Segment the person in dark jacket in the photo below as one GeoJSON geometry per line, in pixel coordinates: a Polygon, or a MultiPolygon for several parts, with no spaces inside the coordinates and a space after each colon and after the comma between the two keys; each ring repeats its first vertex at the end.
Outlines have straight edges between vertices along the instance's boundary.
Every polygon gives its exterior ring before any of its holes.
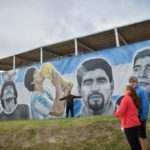
{"type": "Polygon", "coordinates": [[[139,117],[141,124],[139,130],[139,137],[142,148],[142,150],[147,150],[147,139],[146,124],[148,118],[149,106],[149,101],[148,94],[145,89],[140,86],[139,87],[138,78],[135,76],[130,76],[129,81],[129,82],[132,87],[133,88],[134,88],[140,99],[140,106],[139,113],[139,117]]]}
{"type": "Polygon", "coordinates": [[[115,118],[116,117],[120,117],[121,119],[121,127],[125,128],[124,129],[124,132],[127,138],[128,142],[130,145],[131,150],[142,150],[141,147],[140,142],[138,136],[138,130],[140,125],[140,121],[138,116],[138,112],[140,107],[140,101],[138,96],[136,92],[132,87],[133,86],[127,85],[125,91],[125,96],[122,98],[119,109],[114,113],[115,118]]]}
{"type": "Polygon", "coordinates": [[[74,107],[74,99],[77,98],[81,98],[81,96],[76,96],[71,94],[71,91],[67,91],[67,95],[62,98],[60,98],[60,101],[65,100],[66,100],[66,118],[68,118],[69,114],[69,110],[71,113],[71,117],[74,117],[74,109],[73,111],[74,107]]]}

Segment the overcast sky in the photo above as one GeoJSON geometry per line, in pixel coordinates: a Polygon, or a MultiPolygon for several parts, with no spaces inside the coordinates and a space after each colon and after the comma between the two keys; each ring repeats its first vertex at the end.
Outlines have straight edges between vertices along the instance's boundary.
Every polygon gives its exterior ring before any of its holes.
{"type": "Polygon", "coordinates": [[[150,19],[150,0],[0,0],[0,58],[9,57],[7,56],[13,55],[36,48],[42,46],[51,44],[70,39],[105,30],[118,26],[129,24],[140,21],[150,19]]]}

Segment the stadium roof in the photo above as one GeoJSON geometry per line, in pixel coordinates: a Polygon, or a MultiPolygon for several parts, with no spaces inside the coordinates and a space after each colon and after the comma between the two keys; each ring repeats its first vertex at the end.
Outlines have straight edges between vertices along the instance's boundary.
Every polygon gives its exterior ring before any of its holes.
{"type": "Polygon", "coordinates": [[[71,56],[92,51],[97,51],[118,46],[125,45],[137,42],[148,40],[150,39],[150,20],[145,20],[147,21],[144,21],[116,28],[101,32],[89,35],[82,37],[80,37],[66,41],[41,47],[22,53],[12,56],[1,59],[0,60],[0,70],[11,70],[15,68],[19,68],[25,66],[31,65],[36,63],[45,62],[50,60],[62,58],[67,56],[71,56]]]}

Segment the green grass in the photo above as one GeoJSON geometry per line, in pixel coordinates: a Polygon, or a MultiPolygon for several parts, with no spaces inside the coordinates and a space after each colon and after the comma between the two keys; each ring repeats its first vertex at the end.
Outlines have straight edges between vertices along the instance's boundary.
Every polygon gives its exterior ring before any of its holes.
{"type": "MultiPolygon", "coordinates": [[[[25,120],[15,121],[0,121],[0,150],[128,150],[129,146],[124,135],[120,129],[120,121],[112,116],[97,116],[93,117],[73,118],[66,119],[64,118],[60,119],[38,120],[29,120],[23,121],[25,120]]],[[[148,120],[148,137],[150,137],[150,123],[148,120]]]]}

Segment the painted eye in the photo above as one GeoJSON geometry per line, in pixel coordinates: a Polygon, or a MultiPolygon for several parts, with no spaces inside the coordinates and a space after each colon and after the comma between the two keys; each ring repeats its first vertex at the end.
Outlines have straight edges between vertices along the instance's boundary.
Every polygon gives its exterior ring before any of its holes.
{"type": "Polygon", "coordinates": [[[147,65],[146,70],[149,71],[150,71],[150,65],[147,65]]]}
{"type": "Polygon", "coordinates": [[[105,78],[99,78],[97,81],[98,83],[103,84],[107,82],[107,79],[105,78]]]}
{"type": "Polygon", "coordinates": [[[84,84],[87,85],[91,85],[92,83],[92,81],[88,80],[89,81],[85,81],[84,84]]]}
{"type": "Polygon", "coordinates": [[[133,68],[134,72],[139,72],[141,69],[141,67],[135,67],[133,68]]]}
{"type": "Polygon", "coordinates": [[[100,83],[105,83],[107,81],[104,79],[102,80],[97,81],[100,83]]]}

